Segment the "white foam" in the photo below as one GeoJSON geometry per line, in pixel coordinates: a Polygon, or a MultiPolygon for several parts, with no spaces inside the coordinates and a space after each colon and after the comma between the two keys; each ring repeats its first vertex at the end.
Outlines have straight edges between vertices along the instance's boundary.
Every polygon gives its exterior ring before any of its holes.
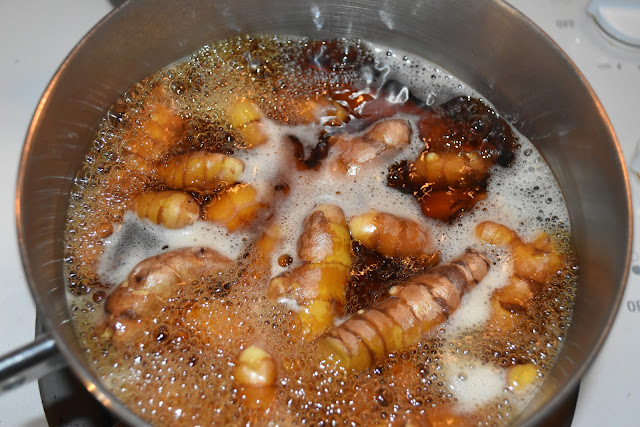
{"type": "MultiPolygon", "coordinates": [[[[275,185],[286,183],[291,188],[288,196],[274,199],[276,204],[273,208],[273,220],[282,228],[285,240],[274,254],[274,260],[281,254],[286,253],[294,256],[297,252],[297,241],[301,231],[304,219],[317,204],[333,204],[341,207],[348,217],[375,209],[380,211],[395,212],[419,222],[430,224],[434,222],[422,215],[419,206],[412,197],[386,186],[387,167],[397,159],[413,157],[423,145],[414,132],[412,146],[409,150],[387,153],[381,158],[361,167],[356,175],[349,175],[332,170],[330,157],[324,160],[319,170],[296,170],[293,148],[286,135],[295,135],[307,149],[317,144],[320,130],[319,126],[289,126],[281,125],[263,118],[262,120],[268,142],[260,146],[236,155],[245,162],[245,171],[240,179],[258,188],[259,192],[266,197],[272,196],[275,185]]],[[[275,275],[284,270],[273,262],[275,275]]]]}
{"type": "Polygon", "coordinates": [[[383,79],[397,80],[410,88],[413,95],[423,100],[429,105],[437,105],[457,96],[463,95],[481,98],[479,94],[462,82],[440,67],[421,58],[399,49],[393,49],[375,44],[368,43],[368,48],[373,52],[376,63],[376,68],[383,71],[383,79]]]}
{"type": "Polygon", "coordinates": [[[491,364],[482,364],[479,360],[462,355],[454,351],[446,351],[442,358],[447,361],[443,366],[443,376],[448,390],[457,398],[456,409],[462,412],[472,412],[482,406],[496,400],[505,392],[507,380],[507,370],[491,364]]]}
{"type": "MultiPolygon", "coordinates": [[[[490,298],[496,290],[507,284],[513,271],[512,261],[506,251],[498,254],[475,238],[474,229],[479,222],[487,220],[495,221],[514,229],[523,239],[530,239],[550,220],[569,226],[568,214],[560,191],[546,164],[530,142],[518,134],[521,146],[510,169],[494,166],[487,190],[487,196],[474,210],[449,225],[424,217],[416,199],[387,186],[386,179],[389,165],[399,160],[413,160],[425,148],[418,136],[415,118],[398,113],[397,118],[409,120],[413,131],[411,145],[402,151],[390,152],[359,169],[355,175],[340,174],[330,170],[331,157],[324,160],[320,170],[297,171],[291,145],[286,135],[293,135],[301,141],[307,152],[317,143],[321,129],[320,125],[302,126],[284,126],[262,117],[267,143],[249,150],[236,149],[235,155],[246,164],[240,180],[255,186],[261,200],[269,202],[273,211],[272,221],[282,228],[285,241],[273,253],[272,274],[277,275],[285,269],[276,263],[279,256],[286,253],[295,257],[304,219],[317,204],[328,203],[342,207],[347,218],[374,209],[412,219],[430,229],[443,264],[456,257],[470,246],[487,253],[493,264],[485,278],[464,297],[459,308],[450,316],[443,335],[445,341],[440,376],[455,399],[461,412],[470,412],[490,402],[507,398],[516,401],[513,393],[506,391],[507,369],[484,363],[453,350],[449,343],[465,331],[485,325],[490,313],[490,298]],[[275,185],[287,183],[291,192],[286,196],[274,192],[275,185]]],[[[100,259],[99,273],[102,283],[116,284],[124,280],[137,263],[148,257],[176,248],[201,245],[210,247],[233,259],[240,256],[259,231],[237,231],[229,234],[224,227],[202,221],[178,230],[170,230],[141,219],[131,212],[127,212],[122,223],[104,243],[104,253],[100,259]]],[[[386,80],[394,79],[410,87],[413,94],[430,105],[437,105],[459,95],[482,97],[457,79],[438,67],[406,52],[370,45],[377,59],[376,68],[386,80]]],[[[301,308],[292,298],[282,298],[278,301],[295,312],[301,308]]],[[[337,325],[344,321],[345,317],[334,320],[337,325]]]]}
{"type": "MultiPolygon", "coordinates": [[[[298,171],[295,167],[294,150],[286,135],[293,135],[301,141],[307,152],[318,142],[321,125],[287,126],[262,118],[263,128],[267,136],[267,143],[249,150],[236,150],[235,155],[246,164],[240,180],[256,187],[261,200],[269,202],[273,211],[272,220],[282,228],[285,241],[273,252],[272,271],[274,276],[285,270],[275,261],[282,254],[296,255],[298,239],[304,219],[317,204],[326,203],[341,206],[347,218],[373,209],[409,218],[430,228],[443,263],[459,256],[468,246],[485,249],[475,238],[473,231],[477,223],[486,220],[499,222],[515,230],[521,236],[528,239],[543,226],[545,220],[552,220],[569,225],[568,216],[561,193],[549,169],[530,142],[518,134],[521,146],[511,168],[493,167],[485,200],[479,203],[475,210],[450,225],[440,223],[424,216],[417,201],[413,197],[386,186],[386,178],[389,165],[403,159],[413,160],[425,147],[418,136],[415,117],[398,113],[397,118],[409,120],[413,131],[410,146],[400,151],[389,152],[360,168],[354,176],[331,171],[331,153],[318,171],[310,170],[298,171]],[[275,185],[287,183],[291,189],[287,196],[275,195],[275,185]]],[[[245,232],[228,233],[224,228],[203,221],[179,230],[169,230],[139,219],[129,212],[122,226],[104,243],[105,251],[100,264],[100,278],[107,283],[118,283],[140,260],[168,249],[196,245],[209,246],[232,258],[239,256],[255,236],[245,232]],[[122,255],[123,240],[130,239],[132,234],[137,240],[122,255]]],[[[419,58],[400,51],[370,46],[378,61],[376,67],[388,79],[393,78],[407,85],[415,95],[436,104],[458,95],[480,96],[443,70],[419,58]]],[[[482,283],[463,299],[462,305],[450,319],[449,330],[458,331],[479,325],[488,317],[489,298],[493,291],[506,284],[512,268],[509,256],[500,258],[482,283]]]]}
{"type": "Polygon", "coordinates": [[[488,321],[491,309],[490,304],[490,299],[493,293],[498,289],[508,284],[509,280],[513,273],[513,267],[511,259],[505,255],[500,257],[490,256],[494,263],[487,274],[478,286],[464,296],[459,307],[448,319],[445,337],[454,338],[466,330],[482,327],[488,321]]]}
{"type": "Polygon", "coordinates": [[[237,232],[232,234],[227,232],[226,228],[204,221],[199,221],[187,227],[173,230],[154,224],[147,220],[141,219],[131,211],[126,211],[122,224],[116,226],[114,233],[103,241],[104,252],[100,259],[98,273],[101,281],[106,284],[116,284],[122,282],[133,268],[142,260],[169,250],[194,246],[205,246],[216,250],[231,259],[239,257],[245,248],[248,237],[247,233],[237,232]]]}

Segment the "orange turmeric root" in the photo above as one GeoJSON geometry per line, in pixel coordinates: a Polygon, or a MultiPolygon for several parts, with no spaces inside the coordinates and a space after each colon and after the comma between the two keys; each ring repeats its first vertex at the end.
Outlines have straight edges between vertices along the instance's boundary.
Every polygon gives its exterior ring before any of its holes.
{"type": "Polygon", "coordinates": [[[305,335],[316,336],[331,326],[336,315],[341,315],[345,300],[346,285],[352,260],[351,241],[343,211],[335,205],[318,205],[305,220],[303,232],[299,240],[298,256],[304,262],[292,270],[271,280],[267,290],[267,297],[273,302],[282,297],[292,298],[301,308],[298,317],[305,335]]]}
{"type": "Polygon", "coordinates": [[[433,248],[432,239],[429,230],[414,221],[387,213],[372,210],[368,213],[351,217],[349,221],[349,229],[353,238],[359,241],[368,248],[375,250],[384,256],[399,257],[409,257],[432,252],[433,248]]]}
{"type": "Polygon", "coordinates": [[[522,289],[524,281],[535,292],[561,270],[563,262],[562,256],[558,252],[551,239],[546,233],[542,232],[531,242],[524,242],[514,231],[503,225],[488,220],[477,225],[475,231],[478,238],[486,243],[509,247],[513,254],[514,277],[518,280],[512,280],[513,290],[522,289]]]}
{"type": "Polygon", "coordinates": [[[481,240],[487,243],[509,247],[513,253],[514,276],[543,284],[550,280],[561,269],[563,261],[551,239],[546,233],[542,232],[530,243],[522,241],[514,231],[503,225],[489,221],[485,221],[476,226],[476,236],[481,240]]]}
{"type": "Polygon", "coordinates": [[[478,224],[475,230],[476,236],[482,241],[489,244],[508,247],[513,255],[513,264],[514,274],[507,285],[495,292],[491,304],[493,309],[492,318],[492,324],[504,328],[508,328],[512,326],[518,313],[523,312],[543,286],[547,283],[561,270],[563,262],[562,256],[558,252],[549,236],[542,232],[532,242],[526,243],[518,236],[516,232],[505,226],[491,221],[486,221],[478,224]]]}
{"type": "Polygon", "coordinates": [[[459,306],[461,297],[464,293],[474,287],[487,273],[490,265],[489,261],[482,255],[469,249],[464,255],[448,264],[436,267],[428,272],[410,279],[392,288],[389,297],[365,310],[360,310],[343,323],[320,337],[317,341],[319,349],[331,361],[347,370],[360,370],[367,369],[391,353],[415,346],[426,333],[446,320],[459,306]]]}
{"type": "Polygon", "coordinates": [[[282,230],[278,225],[270,224],[264,228],[261,235],[256,242],[246,265],[248,266],[249,272],[248,282],[245,284],[261,282],[260,279],[264,276],[271,276],[271,256],[274,251],[283,240],[282,230]]]}
{"type": "Polygon", "coordinates": [[[231,232],[243,228],[247,226],[258,217],[258,215],[269,207],[268,203],[264,203],[259,200],[258,191],[250,184],[240,183],[227,188],[213,198],[203,206],[204,220],[211,221],[223,225],[231,232]]]}
{"type": "Polygon", "coordinates": [[[182,131],[185,120],[176,112],[175,108],[163,93],[164,89],[159,87],[150,97],[156,101],[147,103],[140,111],[131,118],[137,125],[130,133],[130,137],[123,141],[123,146],[125,153],[138,155],[145,159],[155,162],[161,160],[170,148],[176,143],[182,131]]]}
{"type": "Polygon", "coordinates": [[[349,134],[338,133],[330,138],[329,142],[335,152],[339,153],[338,157],[333,168],[335,170],[347,173],[349,175],[355,175],[363,164],[367,163],[372,161],[386,151],[398,149],[409,144],[411,135],[411,128],[405,120],[397,119],[391,119],[377,122],[367,129],[362,136],[356,136],[349,134]]]}
{"type": "Polygon", "coordinates": [[[156,224],[172,229],[178,229],[193,224],[200,216],[200,207],[196,200],[188,194],[181,191],[166,190],[168,191],[148,191],[137,196],[132,202],[131,209],[141,218],[147,219],[156,224]]]}
{"type": "Polygon", "coordinates": [[[275,384],[277,377],[277,366],[275,361],[271,355],[258,345],[253,344],[248,347],[244,348],[238,355],[233,371],[234,379],[243,404],[249,407],[259,409],[267,409],[275,397],[275,384]]]}
{"type": "Polygon", "coordinates": [[[191,247],[170,251],[141,261],[130,273],[127,279],[119,285],[108,297],[104,308],[109,316],[109,323],[117,340],[117,335],[127,334],[129,337],[134,329],[144,329],[145,324],[165,303],[166,298],[180,285],[184,285],[193,280],[223,272],[230,267],[232,261],[212,249],[201,247],[191,247]]]}
{"type": "Polygon", "coordinates": [[[233,157],[222,154],[205,151],[196,151],[172,157],[158,167],[158,173],[161,178],[170,188],[188,191],[216,191],[236,183],[239,179],[244,169],[244,165],[242,161],[233,157]]]}

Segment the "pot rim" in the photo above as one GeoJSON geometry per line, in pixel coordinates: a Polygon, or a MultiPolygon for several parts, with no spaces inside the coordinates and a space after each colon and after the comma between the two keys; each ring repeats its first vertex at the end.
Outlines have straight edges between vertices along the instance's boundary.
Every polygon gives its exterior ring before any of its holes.
{"type": "MultiPolygon", "coordinates": [[[[47,315],[46,301],[37,291],[34,285],[35,280],[28,250],[24,241],[25,229],[30,226],[23,217],[23,206],[28,203],[24,195],[24,184],[28,158],[32,149],[33,141],[37,136],[42,117],[50,103],[52,94],[76,56],[84,50],[89,41],[98,33],[109,31],[107,27],[113,20],[122,18],[134,2],[127,2],[118,8],[112,11],[101,20],[82,38],[65,59],[52,78],[36,108],[26,136],[20,161],[15,200],[15,205],[17,232],[23,269],[38,311],[42,313],[49,332],[56,342],[57,347],[85,387],[106,407],[113,411],[126,422],[137,425],[148,425],[109,391],[95,376],[88,363],[80,358],[69,348],[74,342],[70,341],[69,335],[61,333],[61,324],[56,324],[52,316],[47,315]]],[[[622,284],[616,293],[614,303],[609,307],[606,324],[596,343],[590,350],[585,362],[579,366],[574,376],[534,414],[524,420],[524,425],[538,425],[548,412],[558,407],[578,385],[584,374],[591,365],[606,339],[614,321],[622,301],[631,258],[633,220],[631,215],[627,215],[626,227],[629,231],[625,243],[627,248],[621,280],[622,284]]],[[[624,180],[627,213],[632,212],[631,197],[628,174],[617,137],[600,101],[584,76],[572,61],[546,33],[515,8],[506,2],[492,2],[497,4],[521,23],[528,26],[541,37],[545,39],[550,48],[570,66],[598,110],[603,123],[607,128],[614,145],[624,180]]]]}

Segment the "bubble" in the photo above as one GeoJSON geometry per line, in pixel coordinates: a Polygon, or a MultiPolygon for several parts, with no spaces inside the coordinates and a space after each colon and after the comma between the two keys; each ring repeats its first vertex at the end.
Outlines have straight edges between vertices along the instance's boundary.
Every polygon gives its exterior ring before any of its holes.
{"type": "Polygon", "coordinates": [[[182,80],[175,79],[177,80],[173,80],[170,84],[170,90],[174,93],[178,95],[179,95],[183,94],[186,90],[187,88],[187,84],[182,80]]]}
{"type": "Polygon", "coordinates": [[[259,56],[255,56],[250,59],[247,65],[249,72],[254,75],[261,78],[265,78],[269,76],[271,72],[268,66],[268,61],[263,57],[259,56]]]}

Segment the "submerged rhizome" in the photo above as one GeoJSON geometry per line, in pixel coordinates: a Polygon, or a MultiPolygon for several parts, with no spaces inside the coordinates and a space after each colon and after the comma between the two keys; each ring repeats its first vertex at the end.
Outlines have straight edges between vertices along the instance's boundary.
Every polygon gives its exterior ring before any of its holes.
{"type": "Polygon", "coordinates": [[[70,309],[88,357],[110,390],[136,413],[155,424],[209,425],[213,424],[432,425],[506,424],[525,406],[549,371],[571,318],[576,268],[570,244],[568,215],[558,185],[536,149],[470,88],[425,59],[358,40],[322,40],[256,35],[247,35],[213,43],[131,87],[111,108],[86,159],[71,198],[66,235],[70,309]]]}

